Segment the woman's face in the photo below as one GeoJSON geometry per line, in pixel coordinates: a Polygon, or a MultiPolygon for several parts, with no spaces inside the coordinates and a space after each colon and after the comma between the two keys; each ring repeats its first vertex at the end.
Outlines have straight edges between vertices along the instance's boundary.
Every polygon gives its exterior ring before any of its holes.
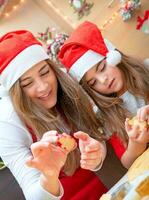
{"type": "Polygon", "coordinates": [[[47,109],[49,109],[55,106],[57,101],[57,79],[53,71],[50,67],[45,61],[41,61],[41,62],[37,64],[34,66],[21,76],[20,80],[20,84],[24,92],[31,100],[37,104],[42,106],[46,108],[47,109]]]}
{"type": "Polygon", "coordinates": [[[85,75],[85,79],[90,87],[102,94],[108,94],[117,93],[118,97],[119,96],[125,92],[124,81],[122,73],[119,68],[115,66],[111,66],[106,64],[106,60],[104,60],[94,66],[89,70],[87,71],[85,75]]]}

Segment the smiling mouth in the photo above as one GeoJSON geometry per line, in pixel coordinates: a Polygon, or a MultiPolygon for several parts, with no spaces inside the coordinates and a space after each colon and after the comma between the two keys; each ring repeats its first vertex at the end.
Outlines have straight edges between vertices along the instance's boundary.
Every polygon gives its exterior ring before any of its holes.
{"type": "Polygon", "coordinates": [[[111,88],[115,80],[114,78],[110,83],[108,87],[111,88]]]}
{"type": "Polygon", "coordinates": [[[45,100],[50,96],[51,92],[51,91],[47,94],[39,97],[39,99],[44,100],[45,100]]]}

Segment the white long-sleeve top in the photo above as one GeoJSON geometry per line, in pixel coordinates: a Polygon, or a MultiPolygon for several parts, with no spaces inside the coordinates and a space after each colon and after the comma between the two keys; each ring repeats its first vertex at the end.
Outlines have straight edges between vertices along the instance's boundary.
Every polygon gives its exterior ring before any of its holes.
{"type": "Polygon", "coordinates": [[[145,106],[145,102],[143,98],[135,96],[128,91],[127,91],[122,95],[120,97],[123,101],[124,106],[132,115],[136,115],[138,109],[144,106],[145,106]]]}
{"type": "Polygon", "coordinates": [[[10,170],[18,182],[23,191],[26,200],[58,200],[62,197],[63,193],[63,189],[61,183],[60,184],[61,196],[57,197],[49,193],[45,190],[44,190],[40,184],[40,174],[41,174],[38,170],[31,168],[27,167],[25,163],[28,157],[31,156],[30,146],[33,143],[31,135],[28,131],[24,124],[21,121],[14,109],[10,99],[9,97],[3,97],[0,101],[0,157],[1,157],[5,164],[10,170]]]}

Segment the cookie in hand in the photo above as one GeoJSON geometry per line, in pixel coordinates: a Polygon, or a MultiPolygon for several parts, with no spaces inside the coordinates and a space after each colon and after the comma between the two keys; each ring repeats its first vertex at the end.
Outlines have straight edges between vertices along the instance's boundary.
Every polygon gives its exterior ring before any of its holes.
{"type": "Polygon", "coordinates": [[[65,134],[66,135],[60,134],[59,134],[57,142],[57,145],[64,149],[65,149],[69,152],[73,151],[77,146],[77,142],[76,142],[75,138],[72,137],[72,136],[65,134]]]}
{"type": "Polygon", "coordinates": [[[148,125],[147,121],[139,121],[135,115],[134,117],[128,120],[128,124],[133,127],[134,125],[138,125],[141,132],[145,127],[146,129],[148,127],[148,125]]]}

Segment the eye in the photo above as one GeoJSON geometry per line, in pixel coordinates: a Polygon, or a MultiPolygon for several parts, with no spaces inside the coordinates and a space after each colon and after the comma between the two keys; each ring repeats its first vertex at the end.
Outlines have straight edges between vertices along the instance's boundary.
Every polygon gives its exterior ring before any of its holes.
{"type": "Polygon", "coordinates": [[[104,71],[105,67],[106,67],[106,63],[104,61],[103,64],[100,66],[100,70],[101,72],[104,71]]]}
{"type": "Polygon", "coordinates": [[[46,70],[42,72],[41,72],[40,76],[44,76],[48,74],[50,70],[48,70],[50,69],[46,70]]]}
{"type": "Polygon", "coordinates": [[[22,84],[21,87],[26,88],[24,87],[32,86],[30,85],[34,82],[28,82],[30,83],[22,84]]]}
{"type": "Polygon", "coordinates": [[[89,83],[89,86],[93,88],[94,87],[95,87],[97,81],[95,79],[89,83]]]}

